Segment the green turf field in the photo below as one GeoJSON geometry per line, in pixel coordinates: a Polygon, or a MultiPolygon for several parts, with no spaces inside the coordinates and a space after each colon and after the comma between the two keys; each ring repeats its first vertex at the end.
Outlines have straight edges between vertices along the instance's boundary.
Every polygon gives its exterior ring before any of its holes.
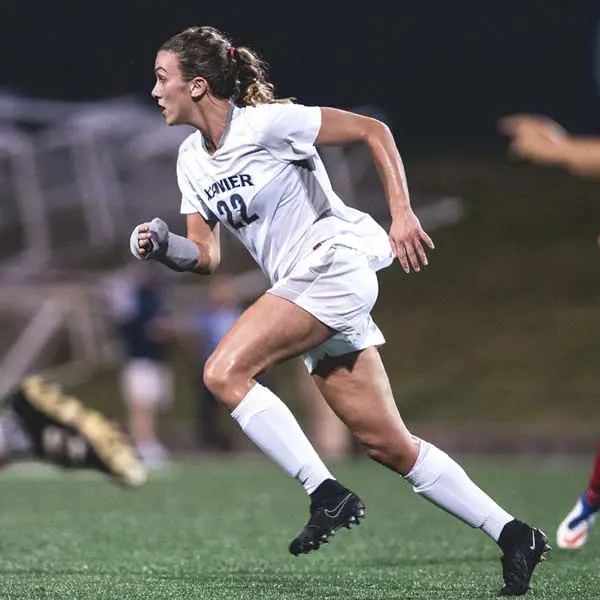
{"type": "MultiPolygon", "coordinates": [[[[368,507],[368,518],[359,528],[340,532],[331,543],[312,555],[295,558],[287,553],[287,543],[306,521],[307,501],[297,484],[265,460],[251,458],[179,465],[154,477],[145,488],[135,491],[120,490],[91,474],[65,474],[39,467],[14,468],[1,473],[1,518],[0,599],[255,599],[474,599],[494,597],[500,585],[499,551],[485,535],[464,526],[417,497],[398,478],[369,462],[341,465],[336,470],[338,476],[361,493],[368,507]]],[[[503,504],[551,533],[587,477],[587,462],[540,465],[528,460],[519,466],[465,461],[473,476],[503,504]]],[[[583,550],[572,554],[554,550],[535,576],[535,598],[594,600],[600,595],[600,527],[583,550]]]]}

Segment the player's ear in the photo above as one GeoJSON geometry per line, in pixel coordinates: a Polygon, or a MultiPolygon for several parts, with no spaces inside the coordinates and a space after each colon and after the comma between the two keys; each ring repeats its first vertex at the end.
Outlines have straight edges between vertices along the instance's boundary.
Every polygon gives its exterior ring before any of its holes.
{"type": "Polygon", "coordinates": [[[196,77],[188,82],[188,87],[191,97],[195,100],[199,100],[207,92],[208,88],[207,82],[204,78],[200,77],[196,77]]]}

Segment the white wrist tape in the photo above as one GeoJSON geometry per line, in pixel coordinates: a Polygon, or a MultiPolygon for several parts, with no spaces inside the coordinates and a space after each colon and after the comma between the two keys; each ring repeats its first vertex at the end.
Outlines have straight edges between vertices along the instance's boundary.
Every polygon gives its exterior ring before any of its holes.
{"type": "Polygon", "coordinates": [[[130,249],[133,255],[140,260],[153,259],[176,271],[194,271],[201,255],[197,244],[185,237],[169,232],[167,224],[162,219],[156,218],[149,223],[150,247],[144,255],[139,252],[138,230],[139,226],[133,230],[130,240],[130,249]]]}

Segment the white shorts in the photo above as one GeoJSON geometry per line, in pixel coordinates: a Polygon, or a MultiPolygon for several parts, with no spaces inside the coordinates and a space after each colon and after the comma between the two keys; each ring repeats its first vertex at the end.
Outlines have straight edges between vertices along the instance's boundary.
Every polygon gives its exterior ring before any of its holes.
{"type": "Polygon", "coordinates": [[[121,374],[121,392],[126,403],[130,405],[153,407],[165,406],[170,404],[172,396],[172,373],[168,366],[160,362],[148,359],[138,358],[129,361],[124,367],[121,374]]]}
{"type": "Polygon", "coordinates": [[[317,249],[299,263],[288,276],[277,282],[268,292],[286,299],[305,310],[338,333],[303,355],[303,359],[308,371],[312,373],[321,359],[326,355],[337,356],[385,343],[385,338],[371,317],[370,312],[376,301],[378,294],[378,282],[376,272],[370,267],[367,256],[360,250],[336,243],[317,249]]]}

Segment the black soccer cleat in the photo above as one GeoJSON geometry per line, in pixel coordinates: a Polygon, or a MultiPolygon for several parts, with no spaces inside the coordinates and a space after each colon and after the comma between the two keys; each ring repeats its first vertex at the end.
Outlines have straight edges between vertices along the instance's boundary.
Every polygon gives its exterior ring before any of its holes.
{"type": "Polygon", "coordinates": [[[6,405],[12,409],[32,443],[34,457],[67,469],[93,469],[109,475],[114,481],[130,486],[140,486],[147,480],[147,471],[131,442],[118,426],[105,418],[101,413],[87,408],[77,398],[65,394],[59,386],[36,376],[25,379],[20,388],[7,398],[6,405]]]}
{"type": "Polygon", "coordinates": [[[365,506],[358,496],[334,480],[325,480],[311,496],[310,513],[309,521],[303,530],[291,543],[289,547],[290,553],[296,556],[318,550],[322,544],[328,543],[328,538],[334,535],[336,531],[343,527],[350,529],[354,524],[358,526],[365,515],[365,506]]]}
{"type": "Polygon", "coordinates": [[[530,588],[530,583],[534,570],[539,563],[545,559],[545,555],[551,548],[548,543],[548,538],[542,531],[517,520],[513,520],[503,527],[498,543],[503,551],[501,559],[503,571],[504,586],[499,593],[503,596],[518,596],[526,594],[530,588]]]}

